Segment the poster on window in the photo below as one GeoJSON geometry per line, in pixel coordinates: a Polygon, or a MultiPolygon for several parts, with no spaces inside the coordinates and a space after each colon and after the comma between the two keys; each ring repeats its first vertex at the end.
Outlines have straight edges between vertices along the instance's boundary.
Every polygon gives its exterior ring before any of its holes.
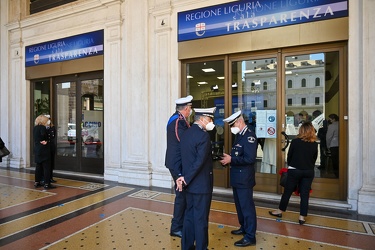
{"type": "Polygon", "coordinates": [[[256,113],[257,120],[256,129],[256,134],[258,138],[276,138],[276,110],[257,110],[256,113]]]}

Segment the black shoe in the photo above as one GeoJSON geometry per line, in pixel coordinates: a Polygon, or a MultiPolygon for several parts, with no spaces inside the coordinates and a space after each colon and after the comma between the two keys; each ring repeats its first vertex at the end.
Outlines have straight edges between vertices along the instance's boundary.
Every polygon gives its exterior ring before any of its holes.
{"type": "Polygon", "coordinates": [[[269,213],[272,217],[273,216],[280,218],[282,217],[282,213],[276,214],[275,214],[271,211],[269,211],[269,213]]]}
{"type": "Polygon", "coordinates": [[[305,224],[306,221],[304,220],[299,220],[299,224],[301,225],[305,224]]]}
{"type": "Polygon", "coordinates": [[[256,245],[256,240],[255,238],[251,240],[248,240],[244,238],[242,238],[242,239],[234,243],[235,246],[241,247],[252,246],[256,245]]]}
{"type": "Polygon", "coordinates": [[[51,184],[45,184],[44,187],[44,189],[53,189],[57,187],[51,184]]]}
{"type": "Polygon", "coordinates": [[[170,234],[170,236],[175,237],[183,238],[182,237],[182,231],[171,231],[170,234]]]}
{"type": "Polygon", "coordinates": [[[240,229],[236,229],[238,230],[233,230],[232,229],[231,234],[236,235],[243,235],[246,233],[240,229]]]}
{"type": "Polygon", "coordinates": [[[56,180],[52,179],[51,178],[50,183],[56,183],[56,180]]]}
{"type": "Polygon", "coordinates": [[[35,188],[41,187],[44,185],[40,182],[35,182],[34,185],[35,188]]]}

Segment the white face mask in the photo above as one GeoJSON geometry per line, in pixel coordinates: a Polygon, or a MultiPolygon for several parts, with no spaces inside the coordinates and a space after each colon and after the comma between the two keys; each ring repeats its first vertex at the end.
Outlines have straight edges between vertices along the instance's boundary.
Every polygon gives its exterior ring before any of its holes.
{"type": "Polygon", "coordinates": [[[51,121],[49,119],[47,122],[47,125],[50,125],[51,121]]]}
{"type": "Polygon", "coordinates": [[[237,127],[231,127],[231,132],[235,135],[239,133],[240,131],[241,130],[237,127]]]}
{"type": "Polygon", "coordinates": [[[214,129],[215,125],[214,126],[213,122],[209,122],[206,126],[206,130],[208,131],[212,131],[214,129]]]}
{"type": "Polygon", "coordinates": [[[213,122],[208,122],[205,126],[206,131],[212,131],[213,130],[215,126],[213,122]]]}

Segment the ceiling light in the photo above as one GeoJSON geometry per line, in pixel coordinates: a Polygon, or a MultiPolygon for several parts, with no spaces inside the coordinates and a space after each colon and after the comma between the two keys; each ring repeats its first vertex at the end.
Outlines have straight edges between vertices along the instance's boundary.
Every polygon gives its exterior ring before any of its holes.
{"type": "Polygon", "coordinates": [[[193,78],[193,76],[188,75],[187,78],[189,79],[193,78]]]}
{"type": "Polygon", "coordinates": [[[214,72],[216,71],[212,68],[205,68],[207,69],[203,69],[201,70],[207,73],[208,72],[214,72]]]}
{"type": "Polygon", "coordinates": [[[216,91],[218,91],[219,88],[218,85],[215,85],[211,87],[211,90],[216,91]]]}
{"type": "Polygon", "coordinates": [[[198,84],[203,85],[204,84],[208,84],[208,82],[207,82],[201,81],[203,82],[197,82],[198,84]]]}
{"type": "Polygon", "coordinates": [[[223,76],[219,76],[221,77],[218,77],[216,78],[222,80],[226,78],[223,76]]]}

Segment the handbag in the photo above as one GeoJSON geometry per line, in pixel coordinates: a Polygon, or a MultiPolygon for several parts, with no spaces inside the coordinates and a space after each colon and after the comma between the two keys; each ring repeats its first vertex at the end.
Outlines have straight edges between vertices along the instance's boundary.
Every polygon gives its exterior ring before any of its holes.
{"type": "Polygon", "coordinates": [[[0,150],[0,158],[4,157],[10,154],[10,152],[5,146],[1,149],[0,150]]]}
{"type": "Polygon", "coordinates": [[[288,169],[286,168],[282,168],[279,173],[281,175],[280,180],[280,186],[285,187],[286,185],[287,177],[288,173],[288,169]]]}

